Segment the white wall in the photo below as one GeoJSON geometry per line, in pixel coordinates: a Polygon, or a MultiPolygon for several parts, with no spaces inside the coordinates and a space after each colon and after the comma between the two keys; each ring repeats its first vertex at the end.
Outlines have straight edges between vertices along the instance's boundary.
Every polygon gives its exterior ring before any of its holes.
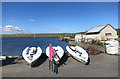
{"type": "Polygon", "coordinates": [[[80,41],[86,36],[83,34],[76,34],[75,39],[76,42],[80,41]]]}
{"type": "Polygon", "coordinates": [[[90,35],[86,35],[86,39],[96,39],[94,40],[99,39],[100,35],[101,34],[92,34],[90,35]]]}
{"type": "Polygon", "coordinates": [[[85,39],[89,41],[91,41],[91,39],[98,40],[100,36],[99,34],[86,35],[77,34],[75,37],[75,41],[78,42],[85,39]]]}
{"type": "Polygon", "coordinates": [[[114,29],[109,25],[103,29],[100,33],[100,36],[105,36],[106,33],[111,33],[111,36],[117,36],[117,31],[114,29]]]}

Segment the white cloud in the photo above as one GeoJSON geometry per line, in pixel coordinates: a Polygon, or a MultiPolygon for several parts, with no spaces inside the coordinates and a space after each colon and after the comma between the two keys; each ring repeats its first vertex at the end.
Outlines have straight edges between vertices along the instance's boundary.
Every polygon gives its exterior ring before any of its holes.
{"type": "Polygon", "coordinates": [[[7,32],[18,33],[26,33],[26,31],[25,30],[18,27],[16,27],[11,25],[7,25],[4,27],[0,27],[0,28],[3,32],[7,32]]]}
{"type": "Polygon", "coordinates": [[[35,20],[33,19],[29,19],[30,22],[35,22],[35,20]]]}

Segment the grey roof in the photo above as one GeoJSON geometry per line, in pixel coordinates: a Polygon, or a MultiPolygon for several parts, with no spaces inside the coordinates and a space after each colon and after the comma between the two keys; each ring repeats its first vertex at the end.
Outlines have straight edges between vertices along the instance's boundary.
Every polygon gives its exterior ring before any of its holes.
{"type": "Polygon", "coordinates": [[[107,25],[103,25],[99,26],[96,26],[92,28],[87,32],[86,33],[98,32],[106,26],[107,25]]]}

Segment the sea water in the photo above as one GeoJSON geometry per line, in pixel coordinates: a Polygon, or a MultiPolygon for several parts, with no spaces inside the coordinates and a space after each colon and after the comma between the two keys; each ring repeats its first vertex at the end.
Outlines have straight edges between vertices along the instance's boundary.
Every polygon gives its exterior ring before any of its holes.
{"type": "Polygon", "coordinates": [[[68,43],[64,41],[58,41],[58,37],[3,37],[2,40],[2,55],[14,56],[18,55],[22,55],[22,51],[27,47],[36,47],[40,46],[42,50],[43,53],[45,53],[46,49],[49,45],[51,42],[52,44],[52,46],[58,46],[58,45],[62,47],[65,52],[66,50],[66,45],[67,47],[68,43]]]}

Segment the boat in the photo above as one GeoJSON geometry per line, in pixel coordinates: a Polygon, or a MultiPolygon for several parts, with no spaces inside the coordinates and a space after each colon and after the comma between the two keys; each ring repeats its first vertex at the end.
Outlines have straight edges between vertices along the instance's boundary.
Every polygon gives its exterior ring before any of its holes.
{"type": "Polygon", "coordinates": [[[52,72],[54,70],[54,74],[56,72],[57,75],[58,73],[58,67],[60,59],[63,57],[64,53],[64,51],[61,46],[53,46],[53,48],[51,42],[50,44],[46,49],[46,54],[49,58],[49,69],[50,71],[52,65],[52,72]],[[54,68],[53,67],[54,64],[54,68]]]}
{"type": "Polygon", "coordinates": [[[7,58],[7,56],[4,56],[0,55],[0,60],[6,60],[7,58]]]}
{"type": "Polygon", "coordinates": [[[53,46],[53,48],[51,45],[47,47],[46,50],[46,54],[52,62],[53,58],[55,60],[53,61],[59,62],[59,61],[62,57],[64,55],[64,51],[61,46],[55,46],[57,47],[53,46]],[[50,54],[50,50],[51,48],[51,52],[50,54]],[[50,55],[51,53],[51,57],[50,59],[50,55]],[[55,57],[52,57],[53,56],[55,57]]]}
{"type": "Polygon", "coordinates": [[[32,66],[35,62],[41,55],[42,53],[42,49],[39,47],[27,47],[23,50],[22,54],[23,58],[28,62],[31,67],[32,67],[32,66]]]}
{"type": "Polygon", "coordinates": [[[86,65],[88,65],[90,61],[88,54],[82,47],[78,46],[66,46],[66,51],[67,49],[68,53],[70,53],[72,57],[86,65]]]}
{"type": "Polygon", "coordinates": [[[120,55],[120,44],[118,40],[116,40],[112,39],[114,40],[109,40],[105,41],[106,53],[112,55],[120,55]]]}

